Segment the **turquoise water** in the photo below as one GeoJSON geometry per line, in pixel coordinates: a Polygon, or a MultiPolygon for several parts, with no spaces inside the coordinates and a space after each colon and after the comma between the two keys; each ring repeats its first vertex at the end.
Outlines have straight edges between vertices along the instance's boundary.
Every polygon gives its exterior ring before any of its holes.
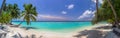
{"type": "MultiPolygon", "coordinates": [[[[34,27],[40,29],[53,30],[60,30],[71,29],[75,29],[87,26],[91,26],[91,22],[31,22],[31,24],[29,25],[26,24],[26,22],[23,22],[21,25],[24,27],[29,27],[27,26],[31,27],[34,27]]],[[[21,22],[12,22],[12,23],[17,25],[18,24],[21,22]]]]}

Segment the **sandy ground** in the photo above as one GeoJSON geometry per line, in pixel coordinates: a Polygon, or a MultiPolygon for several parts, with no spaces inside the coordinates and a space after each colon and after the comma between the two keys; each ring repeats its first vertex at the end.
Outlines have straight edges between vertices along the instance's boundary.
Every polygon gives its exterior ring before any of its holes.
{"type": "MultiPolygon", "coordinates": [[[[11,32],[14,33],[16,32],[19,33],[24,37],[28,36],[31,37],[31,35],[35,35],[36,37],[37,38],[41,38],[39,37],[46,38],[77,38],[72,36],[74,36],[74,35],[78,34],[78,32],[85,30],[91,30],[93,28],[99,27],[107,25],[108,24],[98,24],[93,26],[83,27],[82,29],[80,28],[81,29],[76,29],[76,31],[71,31],[67,33],[59,33],[50,31],[46,31],[40,30],[42,31],[36,31],[32,29],[28,30],[26,30],[22,28],[20,28],[10,27],[11,32]]],[[[83,38],[85,38],[84,35],[83,38]]],[[[102,28],[102,30],[103,30],[103,29],[102,28]]]]}

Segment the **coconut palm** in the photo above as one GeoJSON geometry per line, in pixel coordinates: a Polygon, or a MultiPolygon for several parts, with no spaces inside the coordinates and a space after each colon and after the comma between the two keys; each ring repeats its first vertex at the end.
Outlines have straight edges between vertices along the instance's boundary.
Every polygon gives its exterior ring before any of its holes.
{"type": "Polygon", "coordinates": [[[97,23],[98,17],[97,13],[98,15],[98,2],[99,4],[98,0],[96,0],[96,14],[95,12],[96,15],[94,19],[93,17],[92,24],[93,24],[97,23]]]}
{"type": "Polygon", "coordinates": [[[6,5],[5,3],[3,11],[9,13],[11,16],[12,17],[11,20],[10,25],[12,21],[12,19],[16,19],[20,18],[20,11],[17,4],[10,4],[6,5]]]}
{"type": "Polygon", "coordinates": [[[98,2],[99,4],[98,0],[96,0],[96,11],[98,14],[98,2]]]}
{"type": "Polygon", "coordinates": [[[12,4],[14,5],[10,4],[7,5],[5,4],[3,11],[9,12],[13,19],[17,19],[20,15],[20,9],[19,9],[17,4],[12,4]]]}
{"type": "Polygon", "coordinates": [[[9,11],[11,16],[12,16],[13,19],[17,19],[20,15],[20,11],[17,4],[11,5],[10,3],[7,7],[8,11],[9,11]]]}
{"type": "Polygon", "coordinates": [[[114,23],[118,25],[118,22],[119,20],[118,20],[119,18],[118,18],[120,16],[120,14],[116,12],[120,12],[119,10],[120,10],[120,9],[116,8],[119,7],[117,4],[120,4],[120,3],[119,3],[120,1],[119,0],[117,1],[117,0],[112,0],[112,1],[109,0],[104,0],[104,2],[99,9],[98,13],[95,13],[95,16],[97,16],[97,17],[94,17],[92,21],[93,23],[101,22],[101,21],[109,21],[109,22],[114,23]],[[113,7],[113,3],[115,7],[113,7]],[[111,3],[111,2],[113,2],[111,3]],[[119,1],[119,2],[118,1],[119,1]]]}
{"type": "Polygon", "coordinates": [[[0,23],[2,24],[6,24],[10,22],[12,17],[11,16],[9,13],[2,11],[2,13],[0,19],[0,23]]]}
{"type": "MultiPolygon", "coordinates": [[[[9,12],[12,18],[12,19],[16,19],[20,18],[20,11],[17,4],[11,5],[13,4],[9,4],[6,9],[9,9],[7,11],[9,12]]],[[[10,25],[12,22],[11,20],[10,25]]]]}
{"type": "Polygon", "coordinates": [[[6,0],[3,0],[3,2],[1,6],[0,12],[0,16],[1,14],[5,4],[6,0]]]}
{"type": "Polygon", "coordinates": [[[92,20],[92,24],[96,24],[98,21],[98,14],[99,16],[98,12],[99,14],[98,9],[98,0],[96,0],[96,10],[94,18],[92,20]]]}
{"type": "Polygon", "coordinates": [[[24,4],[24,10],[22,15],[24,20],[27,22],[27,25],[31,24],[30,23],[30,21],[36,21],[37,11],[36,13],[36,8],[32,6],[34,5],[30,4],[24,4]]]}
{"type": "MultiPolygon", "coordinates": [[[[118,23],[118,18],[115,10],[110,0],[107,0],[109,5],[110,5],[111,8],[113,12],[115,20],[115,25],[120,25],[118,23]]],[[[120,26],[118,26],[118,27],[119,27],[120,26]]]]}

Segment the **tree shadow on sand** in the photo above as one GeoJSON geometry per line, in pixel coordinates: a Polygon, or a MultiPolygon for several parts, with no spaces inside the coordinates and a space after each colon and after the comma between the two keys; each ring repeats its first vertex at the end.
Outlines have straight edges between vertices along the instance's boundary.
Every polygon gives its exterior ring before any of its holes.
{"type": "MultiPolygon", "coordinates": [[[[32,33],[31,38],[37,38],[35,34],[33,34],[32,33]]],[[[42,38],[44,36],[41,36],[38,38],[42,38]]]]}
{"type": "Polygon", "coordinates": [[[97,30],[85,30],[80,32],[79,33],[79,34],[74,36],[74,37],[81,38],[83,37],[81,36],[86,36],[86,38],[104,38],[105,35],[103,34],[106,34],[101,31],[97,30]]]}
{"type": "Polygon", "coordinates": [[[97,27],[93,29],[112,29],[112,26],[100,26],[102,27],[97,27]]]}
{"type": "Polygon", "coordinates": [[[35,27],[22,27],[20,28],[25,28],[25,30],[34,29],[39,29],[35,27]]]}

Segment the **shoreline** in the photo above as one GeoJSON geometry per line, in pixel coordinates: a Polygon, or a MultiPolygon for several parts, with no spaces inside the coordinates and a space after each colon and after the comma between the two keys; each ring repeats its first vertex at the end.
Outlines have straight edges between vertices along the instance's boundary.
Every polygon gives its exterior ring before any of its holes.
{"type": "Polygon", "coordinates": [[[14,32],[20,33],[22,37],[26,37],[27,36],[31,37],[31,35],[35,35],[37,38],[41,37],[46,38],[74,38],[76,37],[72,37],[82,31],[87,30],[93,30],[93,28],[95,28],[103,26],[109,26],[105,24],[98,24],[91,26],[87,26],[76,29],[73,31],[74,30],[69,31],[65,30],[68,32],[59,32],[46,30],[38,30],[40,31],[32,29],[26,30],[24,28],[20,28],[10,27],[11,34],[12,33],[16,33],[14,32]]]}

